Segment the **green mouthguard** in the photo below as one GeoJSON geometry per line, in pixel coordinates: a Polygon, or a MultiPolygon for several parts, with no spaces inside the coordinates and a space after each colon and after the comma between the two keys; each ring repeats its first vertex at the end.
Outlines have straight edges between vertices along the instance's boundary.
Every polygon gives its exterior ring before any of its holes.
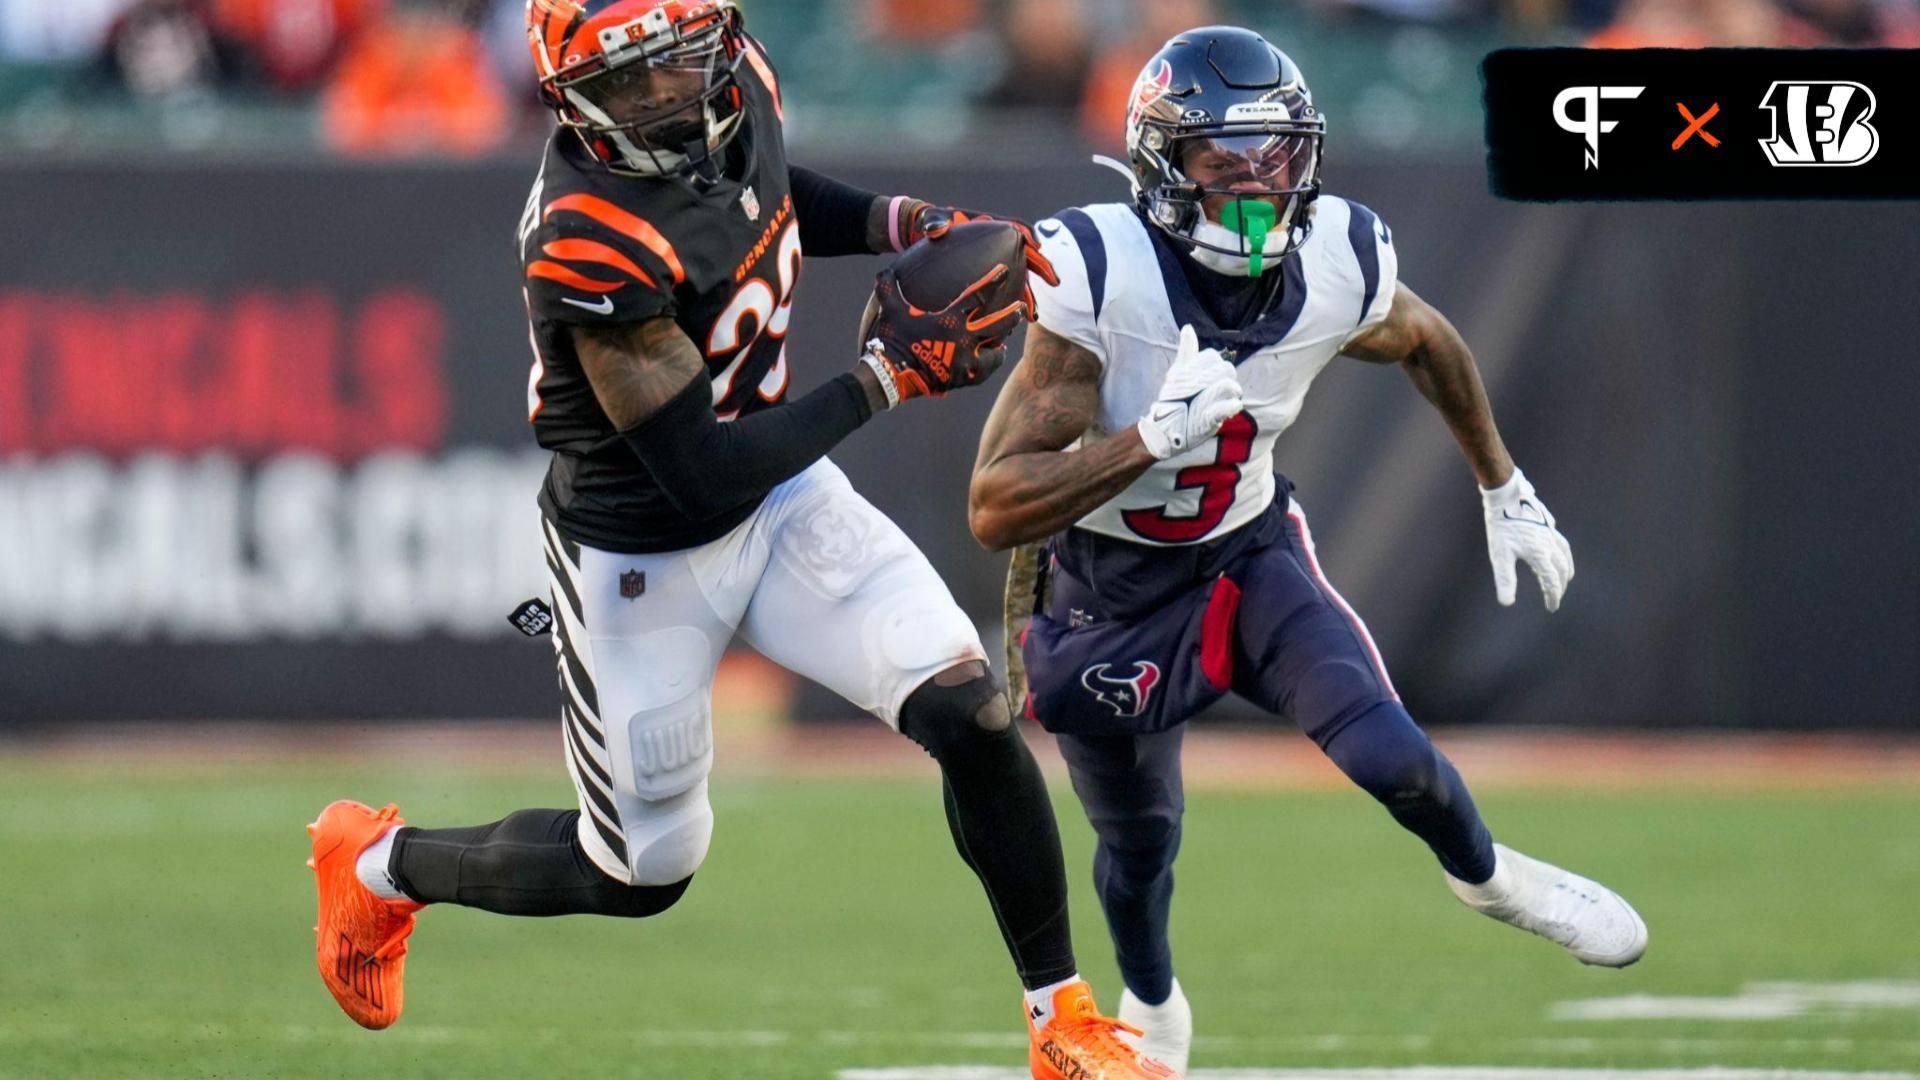
{"type": "Polygon", "coordinates": [[[1266,239],[1277,221],[1277,208],[1265,201],[1238,199],[1223,208],[1220,221],[1225,228],[1237,232],[1247,241],[1250,254],[1249,277],[1259,278],[1264,271],[1264,247],[1266,239]]]}

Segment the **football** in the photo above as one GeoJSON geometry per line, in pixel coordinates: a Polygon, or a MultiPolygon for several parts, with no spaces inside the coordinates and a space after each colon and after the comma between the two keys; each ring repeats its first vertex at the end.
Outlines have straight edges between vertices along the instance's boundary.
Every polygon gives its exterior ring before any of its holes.
{"type": "MultiPolygon", "coordinates": [[[[940,239],[923,239],[910,247],[892,264],[903,296],[915,306],[930,312],[944,309],[996,266],[1005,266],[1011,272],[986,294],[986,310],[997,310],[1023,300],[1029,282],[1023,235],[1013,224],[990,220],[958,224],[940,239]]],[[[870,298],[860,324],[858,345],[863,348],[878,312],[877,299],[870,298]]]]}

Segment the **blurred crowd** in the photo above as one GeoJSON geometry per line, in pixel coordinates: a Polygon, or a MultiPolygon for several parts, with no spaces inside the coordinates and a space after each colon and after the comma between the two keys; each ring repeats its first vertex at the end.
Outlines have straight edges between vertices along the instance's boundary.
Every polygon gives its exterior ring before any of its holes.
{"type": "MultiPolygon", "coordinates": [[[[990,106],[1076,109],[1088,134],[1100,139],[1121,114],[1144,59],[1180,30],[1209,22],[1239,22],[1266,30],[1264,23],[1287,14],[1327,21],[1393,20],[1444,27],[1481,24],[1523,41],[1614,47],[1782,46],[1920,46],[1920,3],[1915,0],[1273,0],[1236,4],[1223,0],[1145,0],[1133,5],[1075,0],[868,0],[872,21],[890,39],[943,38],[981,28],[994,35],[1008,63],[982,103],[990,106]]],[[[1311,57],[1297,56],[1312,73],[1311,57]]]]}
{"type": "MultiPolygon", "coordinates": [[[[324,138],[342,152],[369,155],[482,153],[538,118],[522,27],[524,0],[0,0],[0,72],[39,65],[59,68],[93,91],[140,101],[175,101],[210,95],[318,105],[324,138]]],[[[1077,115],[1090,135],[1110,132],[1144,57],[1180,28],[1228,20],[1266,29],[1276,23],[1398,24],[1472,29],[1511,40],[1613,46],[1920,46],[1920,0],[741,0],[751,27],[767,38],[776,60],[786,59],[789,35],[842,54],[828,65],[843,69],[894,56],[916,61],[966,54],[985,75],[965,87],[978,106],[1077,115]]]]}
{"type": "Polygon", "coordinates": [[[499,4],[475,0],[0,0],[0,59],[10,62],[64,65],[73,69],[75,86],[150,101],[187,101],[216,94],[320,105],[326,138],[338,150],[369,155],[400,153],[472,154],[488,150],[512,129],[514,97],[508,90],[519,75],[488,50],[483,31],[499,4]]]}

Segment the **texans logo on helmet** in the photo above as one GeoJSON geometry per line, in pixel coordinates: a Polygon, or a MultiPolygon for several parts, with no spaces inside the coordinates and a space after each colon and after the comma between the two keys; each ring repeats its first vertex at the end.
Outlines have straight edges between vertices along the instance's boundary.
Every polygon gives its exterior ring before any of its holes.
{"type": "Polygon", "coordinates": [[[1134,673],[1124,679],[1107,674],[1112,665],[1105,663],[1097,664],[1083,671],[1081,682],[1099,701],[1113,709],[1119,716],[1133,718],[1144,714],[1153,688],[1161,680],[1161,672],[1156,664],[1146,661],[1135,661],[1132,665],[1134,673]]]}
{"type": "Polygon", "coordinates": [[[1163,58],[1142,73],[1136,85],[1129,113],[1129,128],[1136,125],[1140,116],[1168,95],[1172,91],[1173,71],[1170,62],[1163,58]]]}

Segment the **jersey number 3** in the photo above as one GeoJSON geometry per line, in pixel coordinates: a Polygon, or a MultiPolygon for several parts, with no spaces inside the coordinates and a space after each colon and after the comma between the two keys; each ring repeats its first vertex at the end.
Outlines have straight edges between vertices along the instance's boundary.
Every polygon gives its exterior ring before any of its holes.
{"type": "Polygon", "coordinates": [[[1220,525],[1235,500],[1242,475],[1241,467],[1249,461],[1257,427],[1251,417],[1243,411],[1227,421],[1217,435],[1218,450],[1214,461],[1181,469],[1176,475],[1175,486],[1180,489],[1200,489],[1199,508],[1193,516],[1170,516],[1163,507],[1126,511],[1121,517],[1133,532],[1150,540],[1170,544],[1190,543],[1200,540],[1220,525]]]}

